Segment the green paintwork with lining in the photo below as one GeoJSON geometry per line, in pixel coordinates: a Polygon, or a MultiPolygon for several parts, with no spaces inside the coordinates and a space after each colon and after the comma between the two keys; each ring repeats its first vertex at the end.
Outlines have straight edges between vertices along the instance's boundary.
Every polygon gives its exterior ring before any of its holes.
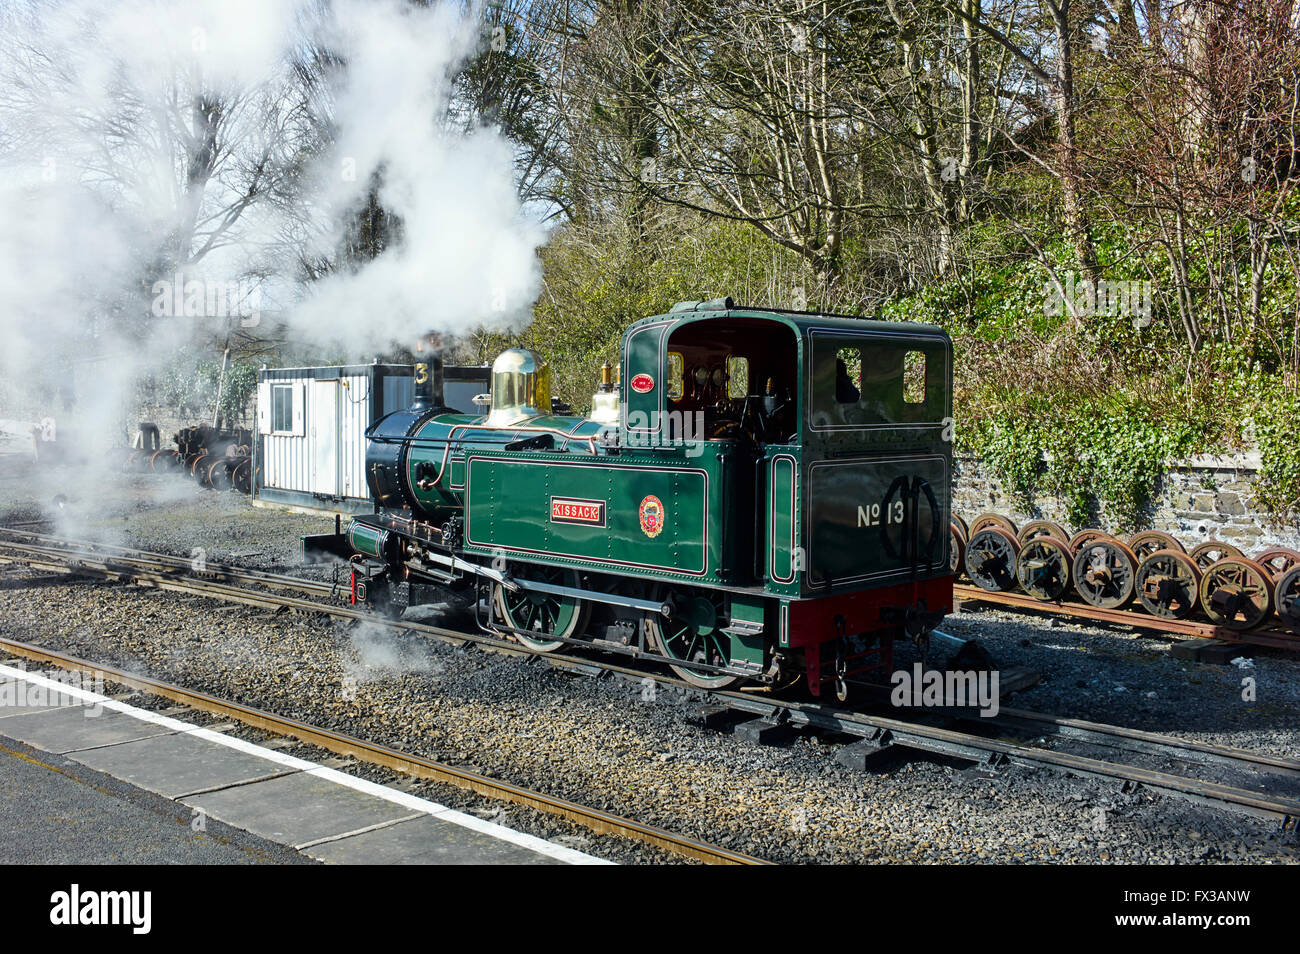
{"type": "Polygon", "coordinates": [[[734,477],[730,443],[720,442],[694,458],[678,449],[642,454],[622,453],[610,456],[562,455],[533,452],[518,455],[475,453],[468,454],[465,517],[465,550],[470,553],[602,570],[653,579],[688,581],[704,584],[730,582],[734,576],[734,545],[727,528],[736,526],[728,489],[734,477]],[[552,520],[552,502],[556,497],[604,504],[604,524],[552,520]],[[662,529],[652,535],[642,525],[642,509],[652,497],[663,507],[662,529]]]}

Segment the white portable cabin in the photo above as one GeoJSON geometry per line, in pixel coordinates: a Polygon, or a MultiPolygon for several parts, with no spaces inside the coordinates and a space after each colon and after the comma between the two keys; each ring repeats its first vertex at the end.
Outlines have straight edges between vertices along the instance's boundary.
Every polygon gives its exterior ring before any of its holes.
{"type": "MultiPolygon", "coordinates": [[[[408,407],[413,399],[413,370],[410,365],[373,365],[264,369],[259,372],[257,399],[257,432],[254,449],[255,503],[357,513],[374,511],[365,476],[366,430],[389,413],[408,407]]],[[[472,397],[489,389],[489,368],[444,368],[444,401],[450,407],[465,413],[476,413],[472,397]]]]}

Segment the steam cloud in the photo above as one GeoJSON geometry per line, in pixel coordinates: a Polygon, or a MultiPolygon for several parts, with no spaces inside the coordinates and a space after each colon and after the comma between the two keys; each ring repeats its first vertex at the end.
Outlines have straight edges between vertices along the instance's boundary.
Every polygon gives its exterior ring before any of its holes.
{"type": "Polygon", "coordinates": [[[481,42],[475,15],[455,5],[419,6],[396,0],[31,0],[0,6],[0,332],[0,419],[40,414],[40,403],[66,389],[72,366],[79,366],[78,429],[120,446],[127,436],[125,412],[138,378],[190,341],[220,339],[227,317],[157,316],[157,282],[171,279],[253,287],[263,316],[286,322],[292,339],[341,347],[358,357],[428,330],[456,331],[481,324],[508,326],[526,321],[540,282],[535,252],[542,230],[524,215],[514,189],[511,146],[489,129],[466,134],[446,118],[455,69],[481,42]],[[350,218],[372,191],[401,224],[401,240],[363,266],[304,283],[300,263],[334,255],[350,218]],[[195,187],[191,177],[203,130],[199,107],[214,104],[221,123],[212,172],[195,187]],[[19,408],[34,384],[45,388],[44,396],[19,408]],[[250,182],[266,190],[241,207],[250,182]],[[303,63],[328,64],[308,80],[303,63]],[[98,357],[89,375],[77,361],[98,357]]]}

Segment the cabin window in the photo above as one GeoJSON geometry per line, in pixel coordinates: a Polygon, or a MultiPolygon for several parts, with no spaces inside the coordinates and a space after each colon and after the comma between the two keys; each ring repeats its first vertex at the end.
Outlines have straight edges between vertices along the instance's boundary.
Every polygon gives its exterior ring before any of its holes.
{"type": "Polygon", "coordinates": [[[749,363],[747,357],[737,356],[730,356],[727,360],[728,380],[727,391],[729,399],[742,399],[749,396],[749,363]]]}
{"type": "Polygon", "coordinates": [[[948,352],[943,342],[911,342],[864,336],[848,340],[828,335],[813,334],[813,376],[810,409],[812,427],[825,428],[938,423],[948,414],[947,371],[948,352]]]}
{"type": "Polygon", "coordinates": [[[926,361],[924,353],[917,351],[907,351],[904,357],[904,401],[909,404],[923,404],[926,399],[926,361]]]}
{"type": "Polygon", "coordinates": [[[861,397],[861,381],[862,359],[861,350],[857,348],[840,348],[836,355],[834,400],[839,404],[857,404],[861,397]]]}
{"type": "Polygon", "coordinates": [[[271,388],[271,428],[273,433],[293,433],[293,396],[294,386],[290,384],[273,384],[271,388]]]}
{"type": "Polygon", "coordinates": [[[679,400],[683,397],[684,391],[683,379],[684,375],[684,357],[680,352],[670,351],[667,356],[668,360],[667,381],[667,397],[672,400],[679,400]]]}

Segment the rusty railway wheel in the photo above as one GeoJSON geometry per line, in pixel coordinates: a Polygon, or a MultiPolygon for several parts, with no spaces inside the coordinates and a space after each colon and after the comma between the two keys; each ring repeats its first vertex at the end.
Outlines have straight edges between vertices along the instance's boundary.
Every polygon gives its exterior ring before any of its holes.
{"type": "Polygon", "coordinates": [[[232,482],[232,490],[248,496],[251,492],[251,480],[252,470],[251,459],[245,458],[234,465],[231,472],[232,482]]]}
{"type": "Polygon", "coordinates": [[[231,488],[232,482],[231,464],[226,458],[219,458],[208,467],[206,484],[215,490],[227,490],[231,488]]]}
{"type": "Polygon", "coordinates": [[[162,472],[176,469],[178,462],[175,451],[168,449],[160,449],[151,455],[149,463],[152,470],[156,472],[162,472]]]}
{"type": "Polygon", "coordinates": [[[1286,572],[1279,580],[1275,588],[1274,605],[1277,613],[1283,624],[1293,631],[1300,634],[1300,564],[1286,572]]]}
{"type": "Polygon", "coordinates": [[[1068,547],[1070,536],[1059,524],[1049,520],[1035,520],[1027,523],[1018,530],[1017,537],[1018,541],[1023,545],[1034,539],[1042,537],[1052,537],[1068,547]]]}
{"type": "Polygon", "coordinates": [[[1132,600],[1136,587],[1136,573],[1139,561],[1127,545],[1112,537],[1098,537],[1087,542],[1074,555],[1072,578],[1076,590],[1086,603],[1099,608],[1110,609],[1122,608],[1132,600]]]}
{"type": "Polygon", "coordinates": [[[1265,567],[1272,574],[1274,578],[1279,580],[1292,569],[1300,564],[1300,552],[1284,547],[1276,547],[1265,550],[1251,558],[1257,563],[1265,567]]]}
{"type": "Polygon", "coordinates": [[[1185,619],[1194,615],[1199,605],[1200,570],[1183,550],[1166,549],[1147,554],[1142,560],[1137,573],[1136,594],[1143,607],[1152,615],[1169,619],[1185,619]]]}
{"type": "Polygon", "coordinates": [[[1068,540],[1070,548],[1076,554],[1082,546],[1094,540],[1101,539],[1111,540],[1116,539],[1104,531],[1095,528],[1091,528],[1080,531],[1068,540]]]}
{"type": "Polygon", "coordinates": [[[1213,622],[1228,629],[1245,630],[1258,626],[1267,619],[1273,608],[1274,588],[1271,576],[1266,568],[1245,557],[1229,557],[1213,563],[1203,574],[1199,589],[1202,609],[1213,622]]]}
{"type": "Polygon", "coordinates": [[[1072,556],[1067,544],[1055,536],[1046,535],[1033,538],[1024,544],[1018,555],[1017,578],[1022,590],[1042,602],[1059,600],[1069,588],[1071,579],[1072,556]]]}
{"type": "Polygon", "coordinates": [[[967,543],[960,526],[953,520],[950,524],[950,569],[954,578],[960,578],[964,569],[964,563],[967,543]]]}
{"type": "Polygon", "coordinates": [[[1170,550],[1181,553],[1186,552],[1182,544],[1170,534],[1156,530],[1149,530],[1135,533],[1129,538],[1128,545],[1140,561],[1159,551],[1170,550]]]}
{"type": "Polygon", "coordinates": [[[971,535],[970,527],[966,520],[958,514],[952,513],[950,519],[951,522],[956,524],[960,528],[963,538],[968,541],[971,535]]]}
{"type": "Polygon", "coordinates": [[[1203,574],[1215,563],[1225,559],[1234,558],[1241,558],[1245,555],[1236,547],[1218,540],[1208,540],[1196,546],[1188,554],[1201,570],[1203,574]]]}
{"type": "Polygon", "coordinates": [[[1014,539],[1018,536],[1018,528],[1014,521],[1005,516],[986,512],[976,517],[970,524],[970,532],[967,539],[973,539],[981,530],[991,527],[996,527],[1002,530],[1014,539]]]}
{"type": "Polygon", "coordinates": [[[189,467],[190,475],[194,477],[201,485],[206,485],[207,472],[212,462],[212,456],[207,454],[202,454],[193,459],[189,467]]]}
{"type": "Polygon", "coordinates": [[[989,591],[1004,592],[1013,589],[1017,583],[1017,559],[1019,547],[1014,535],[998,526],[988,526],[975,532],[966,549],[964,561],[968,577],[978,586],[989,591]]]}

